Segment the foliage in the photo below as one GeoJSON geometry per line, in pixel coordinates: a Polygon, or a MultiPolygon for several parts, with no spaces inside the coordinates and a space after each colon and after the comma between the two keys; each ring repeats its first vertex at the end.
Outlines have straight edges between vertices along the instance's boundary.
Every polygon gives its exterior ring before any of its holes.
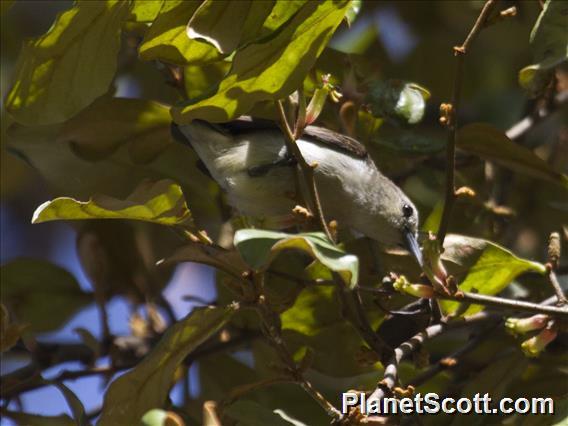
{"type": "MultiPolygon", "coordinates": [[[[568,87],[566,1],[520,2],[518,17],[489,1],[481,11],[476,2],[394,2],[388,5],[357,0],[285,1],[78,0],[54,18],[43,34],[25,41],[13,70],[2,117],[3,147],[44,179],[51,195],[28,212],[35,232],[61,229],[50,221],[65,221],[75,230],[78,257],[92,290],[85,291],[71,272],[45,259],[11,258],[1,266],[1,349],[3,361],[30,363],[3,375],[1,415],[20,424],[142,424],[146,425],[235,424],[364,424],[368,419],[353,411],[347,417],[339,415],[340,394],[354,388],[369,394],[388,391],[401,398],[412,390],[458,396],[488,393],[495,399],[506,396],[552,396],[559,407],[568,392],[565,367],[567,303],[560,288],[566,283],[566,262],[555,242],[567,240],[566,97],[568,87]],[[413,200],[418,210],[425,263],[421,266],[401,247],[384,247],[328,218],[312,174],[321,164],[305,164],[293,148],[307,125],[313,124],[346,134],[362,142],[372,161],[413,200]],[[213,128],[244,115],[277,121],[295,163],[294,194],[280,194],[295,209],[280,217],[245,217],[232,208],[219,186],[200,170],[198,155],[176,135],[176,128],[197,121],[213,128]],[[164,290],[175,266],[188,262],[204,264],[215,270],[217,298],[196,309],[177,319],[164,290]],[[43,416],[9,402],[43,386],[59,390],[71,415],[43,416]],[[90,413],[66,382],[98,374],[108,382],[101,411],[90,413]],[[78,311],[94,304],[99,310],[103,332],[96,337],[88,325],[77,330],[80,343],[59,342],[57,335],[78,311]],[[114,336],[107,311],[114,297],[122,297],[130,306],[130,335],[114,336]],[[181,403],[172,389],[186,386],[193,366],[198,365],[200,394],[185,389],[181,403]],[[46,372],[67,361],[81,361],[79,371],[46,372]],[[447,170],[456,170],[455,182],[443,187],[447,170]],[[461,51],[440,46],[467,39],[461,51]],[[468,55],[453,77],[455,56],[468,55]],[[392,356],[411,348],[404,362],[392,356]],[[452,85],[457,92],[452,105],[447,103],[452,85]],[[447,224],[452,234],[433,236],[447,224]],[[125,80],[138,89],[125,91],[125,80]],[[541,304],[551,294],[555,302],[541,304]]],[[[496,416],[420,416],[423,424],[492,424],[496,416]]],[[[24,5],[2,1],[2,22],[24,5]]],[[[14,196],[35,204],[35,191],[25,186],[14,196]]],[[[209,284],[194,277],[184,291],[202,290],[209,284]]],[[[501,414],[498,422],[516,422],[518,416],[501,414]]],[[[535,415],[534,424],[547,424],[550,418],[535,415]]],[[[395,425],[414,419],[395,416],[395,425]]]]}

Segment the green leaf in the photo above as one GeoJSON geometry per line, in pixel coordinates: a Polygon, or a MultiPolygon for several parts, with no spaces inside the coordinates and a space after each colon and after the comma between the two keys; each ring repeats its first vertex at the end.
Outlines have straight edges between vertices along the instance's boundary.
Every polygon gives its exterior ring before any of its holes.
{"type": "Polygon", "coordinates": [[[129,21],[142,22],[146,23],[151,22],[156,18],[160,11],[165,0],[133,0],[130,10],[130,15],[128,18],[129,21]]]}
{"type": "Polygon", "coordinates": [[[257,34],[266,18],[270,13],[274,5],[275,1],[265,1],[241,0],[237,2],[222,2],[210,0],[205,0],[197,10],[188,24],[187,33],[191,39],[201,39],[213,45],[222,54],[228,54],[234,51],[240,45],[249,41],[257,34]]]}
{"type": "Polygon", "coordinates": [[[29,324],[32,331],[37,332],[45,332],[57,329],[66,322],[75,313],[83,307],[93,301],[93,296],[82,291],[74,277],[64,269],[45,261],[29,259],[19,259],[5,264],[0,268],[1,278],[0,283],[2,303],[11,308],[17,321],[29,324]]]}
{"type": "MultiPolygon", "coordinates": [[[[460,269],[467,269],[467,274],[459,286],[460,290],[470,292],[475,291],[481,294],[494,295],[506,288],[516,277],[522,273],[530,271],[545,274],[545,266],[539,263],[520,258],[507,249],[489,241],[480,239],[455,235],[451,235],[446,238],[444,245],[444,252],[443,259],[461,267],[460,269]]],[[[447,314],[456,313],[461,302],[447,301],[440,302],[447,314]]],[[[477,305],[471,305],[464,314],[469,315],[481,311],[484,307],[477,305]]]]}
{"type": "Polygon", "coordinates": [[[550,181],[568,188],[568,177],[555,171],[544,161],[538,157],[530,150],[511,141],[503,132],[490,125],[482,123],[474,123],[465,126],[458,130],[457,141],[457,147],[472,154],[476,155],[490,161],[494,161],[502,166],[531,176],[540,179],[550,181]]]}
{"type": "Polygon", "coordinates": [[[116,72],[117,56],[120,46],[121,26],[128,13],[128,2],[110,1],[86,1],[77,2],[76,6],[60,15],[47,33],[43,36],[25,43],[21,52],[15,71],[15,82],[6,98],[6,108],[16,121],[30,125],[50,124],[63,122],[83,109],[96,99],[107,92],[116,72]]]}
{"type": "MultiPolygon", "coordinates": [[[[292,352],[300,351],[306,347],[313,349],[313,358],[310,368],[321,373],[334,377],[350,377],[376,370],[380,365],[365,365],[359,362],[356,356],[364,342],[352,325],[346,321],[342,309],[337,287],[329,286],[314,286],[303,289],[292,307],[284,312],[281,316],[283,335],[288,346],[292,352]],[[342,345],[336,345],[339,340],[342,345]]],[[[373,326],[377,326],[382,314],[375,306],[367,310],[367,314],[373,326]]]]}
{"type": "Polygon", "coordinates": [[[99,424],[103,426],[129,424],[136,422],[148,411],[156,407],[161,407],[166,399],[173,381],[175,370],[193,350],[222,328],[231,317],[236,309],[235,305],[223,308],[214,307],[206,308],[198,308],[193,311],[184,319],[169,328],[149,354],[133,369],[113,382],[110,386],[105,396],[101,418],[99,424]]]}
{"type": "Polygon", "coordinates": [[[27,327],[27,325],[23,325],[11,322],[10,320],[8,311],[4,305],[5,304],[0,303],[0,353],[6,352],[12,348],[18,341],[27,327]]]}
{"type": "Polygon", "coordinates": [[[247,265],[243,261],[237,252],[224,249],[218,246],[211,245],[211,246],[195,243],[189,243],[178,249],[170,256],[158,262],[160,266],[167,266],[183,262],[195,262],[209,265],[222,270],[229,271],[234,275],[239,276],[247,269],[247,265]]]}
{"type": "Polygon", "coordinates": [[[348,286],[353,287],[358,283],[358,271],[359,265],[357,257],[347,253],[332,245],[326,237],[321,233],[288,234],[279,232],[253,229],[243,229],[235,232],[234,244],[245,261],[252,267],[256,269],[265,269],[277,254],[286,249],[294,249],[304,252],[338,274],[348,286]]]}
{"type": "Polygon", "coordinates": [[[57,136],[57,143],[70,143],[74,151],[82,158],[93,161],[105,158],[114,152],[120,145],[129,144],[129,153],[135,163],[146,163],[152,160],[167,147],[170,142],[170,126],[171,120],[168,107],[159,103],[147,100],[137,99],[102,97],[63,125],[57,136]]]}
{"type": "Polygon", "coordinates": [[[428,135],[423,132],[415,132],[387,122],[380,126],[380,128],[371,135],[371,143],[388,149],[396,154],[402,154],[406,156],[420,156],[436,154],[445,149],[446,142],[443,138],[439,138],[428,135]]]}
{"type": "Polygon", "coordinates": [[[345,18],[349,26],[351,26],[359,14],[360,11],[362,6],[362,0],[352,0],[350,4],[350,6],[345,16],[345,18]]]}
{"type": "Polygon", "coordinates": [[[110,219],[121,219],[138,220],[172,226],[191,223],[191,214],[185,202],[182,190],[177,184],[167,180],[162,180],[156,183],[149,181],[143,182],[125,201],[102,195],[93,196],[88,202],[83,202],[67,197],[60,197],[45,203],[38,207],[34,213],[32,223],[39,223],[57,220],[110,219]]]}
{"type": "Polygon", "coordinates": [[[218,92],[208,98],[183,104],[173,109],[172,114],[177,123],[186,124],[197,118],[213,122],[223,122],[247,113],[259,102],[282,99],[301,86],[304,78],[312,67],[333,33],[342,20],[349,5],[349,0],[340,2],[308,2],[303,5],[289,22],[279,31],[259,42],[249,44],[235,54],[231,70],[219,85],[218,92]]]}
{"type": "Polygon", "coordinates": [[[555,67],[568,59],[568,27],[567,23],[568,9],[568,2],[559,0],[547,0],[534,26],[530,36],[530,45],[535,63],[524,68],[519,73],[519,82],[522,87],[528,90],[534,95],[540,93],[551,79],[555,67]]]}
{"type": "MultiPolygon", "coordinates": [[[[476,372],[474,377],[470,380],[462,391],[461,397],[473,398],[477,394],[481,395],[489,393],[494,405],[496,401],[509,394],[507,392],[512,383],[517,377],[521,376],[527,367],[528,361],[517,352],[511,355],[495,360],[487,367],[480,371],[476,372]]],[[[459,426],[464,425],[471,426],[485,424],[486,417],[478,415],[472,416],[456,415],[452,415],[453,419],[451,426],[459,426]]]]}
{"type": "Polygon", "coordinates": [[[213,94],[217,85],[227,73],[230,68],[230,62],[226,61],[219,61],[214,63],[201,65],[189,65],[184,68],[184,80],[185,90],[188,100],[213,94]]]}
{"type": "Polygon", "coordinates": [[[158,15],[142,41],[139,50],[140,59],[148,61],[157,60],[180,65],[214,62],[222,57],[213,46],[205,42],[190,39],[187,34],[186,27],[189,21],[201,3],[201,1],[171,0],[165,1],[158,15]]]}
{"type": "Polygon", "coordinates": [[[290,417],[281,410],[271,410],[254,401],[248,400],[240,400],[223,409],[225,414],[235,420],[237,425],[256,426],[264,426],[268,425],[275,426],[287,426],[291,425],[298,426],[306,426],[305,423],[301,422],[290,417]]]}
{"type": "Polygon", "coordinates": [[[400,124],[415,124],[421,121],[424,115],[426,103],[430,96],[428,90],[415,83],[398,80],[377,81],[372,85],[365,99],[369,106],[372,113],[375,117],[382,117],[391,119],[400,124]]]}

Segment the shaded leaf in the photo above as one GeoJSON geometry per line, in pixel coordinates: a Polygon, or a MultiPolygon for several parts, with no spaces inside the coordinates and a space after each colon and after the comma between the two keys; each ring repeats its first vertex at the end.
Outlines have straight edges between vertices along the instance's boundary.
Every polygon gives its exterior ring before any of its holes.
{"type": "Polygon", "coordinates": [[[503,132],[490,125],[481,123],[473,123],[465,126],[458,130],[457,143],[458,148],[491,161],[494,161],[504,167],[541,179],[550,181],[568,188],[568,177],[555,171],[544,161],[538,157],[530,150],[511,141],[503,132]]]}
{"type": "Polygon", "coordinates": [[[22,335],[23,331],[27,328],[27,325],[17,324],[10,322],[9,314],[5,306],[0,302],[0,353],[4,352],[9,350],[15,345],[22,335]]]}
{"type": "Polygon", "coordinates": [[[168,107],[153,101],[137,99],[102,97],[63,125],[57,136],[57,141],[61,143],[69,142],[77,154],[88,160],[98,160],[106,157],[115,151],[120,145],[130,143],[129,149],[134,161],[144,163],[154,159],[156,155],[163,151],[170,142],[170,126],[171,120],[168,107]]]}
{"type": "Polygon", "coordinates": [[[425,113],[426,103],[430,96],[428,90],[415,83],[398,80],[387,80],[373,83],[365,99],[368,104],[373,115],[376,117],[388,118],[402,124],[415,124],[421,121],[425,113]]]}
{"type": "MultiPolygon", "coordinates": [[[[494,295],[500,292],[518,276],[522,273],[530,271],[545,274],[545,266],[537,262],[531,261],[517,257],[507,249],[489,241],[475,238],[452,235],[447,237],[444,243],[444,250],[443,259],[459,266],[467,271],[467,275],[459,285],[460,290],[469,292],[473,291],[489,295],[494,295]]],[[[447,313],[455,313],[461,303],[452,301],[442,301],[442,306],[447,313]]],[[[483,309],[480,305],[471,305],[464,314],[470,315],[483,309]]],[[[452,268],[449,269],[452,274],[452,268]]]]}
{"type": "Polygon", "coordinates": [[[387,148],[397,154],[402,154],[406,156],[422,156],[435,154],[445,149],[446,145],[446,141],[442,138],[434,137],[423,133],[416,132],[398,127],[389,123],[381,124],[380,129],[374,131],[374,134],[370,134],[371,143],[383,147],[387,148]]]}
{"type": "MultiPolygon", "coordinates": [[[[506,395],[511,383],[524,372],[524,371],[529,362],[517,352],[511,355],[501,358],[493,362],[487,367],[481,371],[474,372],[475,376],[470,380],[462,391],[461,396],[471,398],[475,395],[489,394],[493,402],[497,401],[506,395]]],[[[483,425],[487,418],[479,415],[472,416],[464,415],[452,415],[453,419],[452,426],[465,425],[483,425]]]]}
{"type": "Polygon", "coordinates": [[[237,425],[248,426],[264,426],[268,425],[275,426],[287,426],[291,425],[300,426],[305,426],[305,423],[293,419],[287,415],[281,410],[271,410],[263,406],[256,402],[249,400],[240,400],[223,409],[225,414],[235,420],[237,425]]]}
{"type": "Polygon", "coordinates": [[[222,122],[247,113],[257,102],[282,99],[301,85],[304,78],[325,46],[330,37],[345,15],[349,2],[306,2],[282,30],[260,42],[250,44],[235,53],[231,70],[221,83],[216,93],[211,97],[182,105],[173,109],[172,114],[177,123],[186,124],[197,118],[204,119],[211,122],[222,122]]]}
{"type": "Polygon", "coordinates": [[[93,196],[89,201],[85,202],[78,201],[68,197],[61,197],[45,203],[38,207],[34,213],[32,223],[39,223],[57,220],[110,219],[123,219],[147,221],[164,225],[179,225],[191,222],[191,214],[186,204],[181,188],[176,184],[167,180],[156,182],[144,181],[126,200],[120,200],[102,195],[93,196]]]}
{"type": "Polygon", "coordinates": [[[117,56],[120,46],[121,26],[128,13],[128,2],[110,0],[93,2],[85,1],[76,3],[74,7],[60,15],[49,31],[41,37],[27,42],[23,46],[15,71],[15,82],[6,100],[6,108],[16,121],[30,125],[60,123],[71,117],[86,107],[97,98],[107,92],[116,72],[117,56]]]}
{"type": "Polygon", "coordinates": [[[234,244],[245,261],[252,267],[256,269],[262,269],[267,267],[275,256],[280,252],[287,249],[295,249],[306,253],[333,271],[337,272],[346,284],[352,287],[356,285],[358,280],[358,260],[356,256],[347,253],[332,245],[322,233],[289,234],[277,232],[253,229],[245,229],[235,232],[234,244]]]}
{"type": "Polygon", "coordinates": [[[29,259],[18,259],[1,266],[1,294],[2,302],[11,309],[18,321],[29,323],[31,331],[40,332],[50,331],[58,328],[68,320],[73,314],[93,300],[91,295],[82,291],[74,277],[64,269],[45,261],[29,259]]]}
{"type": "Polygon", "coordinates": [[[213,45],[222,54],[228,54],[234,51],[239,45],[248,42],[259,31],[266,18],[270,13],[275,1],[263,1],[241,0],[237,2],[223,2],[206,0],[199,7],[189,22],[187,29],[188,36],[192,39],[201,39],[213,45]]]}
{"type": "Polygon", "coordinates": [[[77,426],[76,422],[70,417],[67,415],[49,416],[45,416],[20,412],[8,411],[6,410],[1,413],[7,417],[13,420],[19,425],[36,426],[77,426]]]}
{"type": "Polygon", "coordinates": [[[113,382],[105,396],[101,418],[98,424],[103,425],[131,424],[136,419],[141,419],[146,412],[156,407],[162,406],[168,395],[174,376],[175,370],[194,349],[222,328],[235,311],[236,307],[231,306],[224,308],[197,308],[186,317],[169,328],[149,354],[133,369],[113,382]]]}
{"type": "Polygon", "coordinates": [[[234,275],[239,276],[248,268],[237,252],[224,249],[220,247],[211,245],[211,246],[195,243],[190,243],[178,249],[170,256],[160,261],[159,265],[167,266],[183,262],[195,262],[209,265],[222,270],[229,271],[234,275]]]}
{"type": "Polygon", "coordinates": [[[183,65],[212,62],[219,60],[221,56],[213,46],[205,42],[190,39],[186,32],[186,27],[189,21],[201,3],[201,1],[174,0],[164,2],[160,11],[144,38],[139,48],[139,56],[143,61],[158,60],[175,64],[183,65]]]}
{"type": "Polygon", "coordinates": [[[85,426],[89,425],[84,406],[75,393],[66,386],[61,382],[55,381],[45,381],[45,383],[57,387],[58,389],[64,397],[73,415],[74,420],[78,426],[85,426]]]}
{"type": "Polygon", "coordinates": [[[522,87],[528,90],[535,95],[541,92],[552,77],[554,67],[565,61],[568,57],[568,27],[567,23],[568,9],[568,2],[560,0],[547,0],[534,26],[530,36],[530,45],[535,63],[524,68],[519,73],[519,82],[522,87]]]}

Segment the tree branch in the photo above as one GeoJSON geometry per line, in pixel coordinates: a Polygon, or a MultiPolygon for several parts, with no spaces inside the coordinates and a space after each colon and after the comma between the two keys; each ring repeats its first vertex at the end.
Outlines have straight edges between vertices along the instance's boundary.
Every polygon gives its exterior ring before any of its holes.
{"type": "Polygon", "coordinates": [[[288,150],[293,156],[297,162],[303,175],[307,188],[310,194],[312,204],[315,210],[315,215],[318,219],[323,230],[328,238],[332,243],[335,241],[330,231],[327,223],[325,219],[314,175],[314,170],[317,164],[308,164],[304,158],[297,144],[296,139],[302,134],[299,128],[296,129],[296,134],[293,133],[287,119],[283,105],[281,101],[276,101],[276,107],[279,115],[281,128],[284,134],[286,146],[288,150]]]}
{"type": "Polygon", "coordinates": [[[458,109],[461,96],[461,90],[465,55],[471,44],[482,29],[496,4],[496,0],[488,0],[485,4],[473,27],[462,45],[453,48],[454,54],[456,58],[456,67],[453,90],[452,103],[446,111],[448,116],[446,122],[448,129],[448,136],[446,154],[446,186],[444,207],[437,238],[443,248],[443,243],[447,232],[455,198],[455,163],[456,137],[458,125],[458,109]]]}

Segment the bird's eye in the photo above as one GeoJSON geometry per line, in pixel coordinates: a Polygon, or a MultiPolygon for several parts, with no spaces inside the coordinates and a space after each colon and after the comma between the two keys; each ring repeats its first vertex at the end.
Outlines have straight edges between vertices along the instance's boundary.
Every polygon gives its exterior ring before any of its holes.
{"type": "Polygon", "coordinates": [[[402,208],[402,211],[405,218],[408,218],[412,216],[414,212],[414,211],[413,207],[407,204],[404,204],[402,208]]]}

